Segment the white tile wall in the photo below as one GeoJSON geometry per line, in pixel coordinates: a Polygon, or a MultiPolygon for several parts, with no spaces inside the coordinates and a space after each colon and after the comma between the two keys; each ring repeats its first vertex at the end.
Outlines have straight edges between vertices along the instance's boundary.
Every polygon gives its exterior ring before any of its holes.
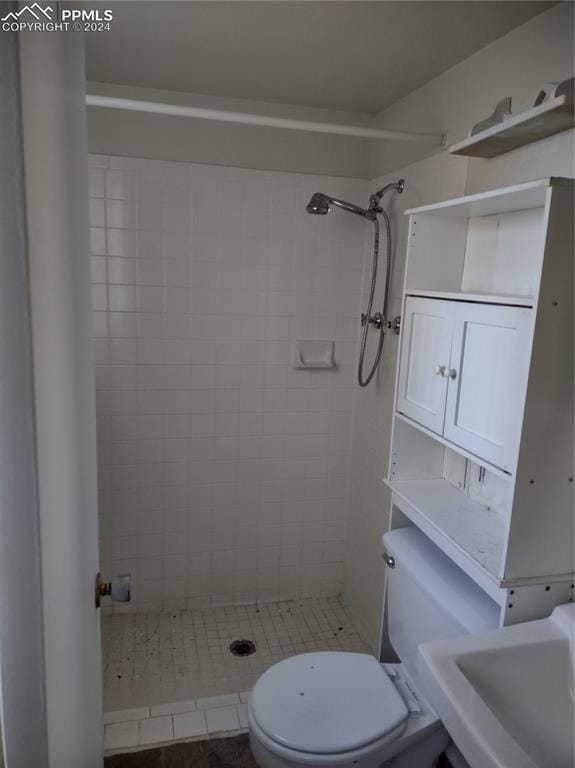
{"type": "Polygon", "coordinates": [[[90,157],[94,324],[97,370],[101,555],[103,575],[130,571],[134,580],[133,602],[127,610],[192,607],[337,594],[341,590],[346,533],[346,499],[365,222],[338,211],[323,217],[305,214],[305,203],[317,189],[357,201],[366,200],[366,181],[99,156],[90,157]],[[295,338],[335,338],[337,367],[329,371],[294,371],[290,365],[295,338]]]}

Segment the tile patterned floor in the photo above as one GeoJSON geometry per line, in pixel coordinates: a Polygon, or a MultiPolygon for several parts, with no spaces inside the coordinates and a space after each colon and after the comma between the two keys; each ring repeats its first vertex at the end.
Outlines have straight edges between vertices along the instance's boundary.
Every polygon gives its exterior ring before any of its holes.
{"type": "Polygon", "coordinates": [[[329,598],[265,604],[258,606],[241,606],[148,614],[132,614],[105,616],[103,622],[104,707],[109,711],[215,696],[249,690],[263,671],[273,664],[291,655],[315,650],[368,650],[357,634],[339,598],[329,598]],[[238,638],[250,639],[256,643],[256,653],[246,657],[236,657],[229,652],[229,643],[238,638]]]}
{"type": "Polygon", "coordinates": [[[273,664],[294,654],[320,650],[339,650],[369,652],[357,634],[339,598],[283,602],[261,605],[146,614],[129,614],[103,617],[104,696],[105,700],[105,747],[108,754],[175,740],[205,738],[209,735],[236,732],[247,727],[246,703],[249,691],[263,671],[273,664]],[[238,638],[253,640],[257,651],[248,657],[236,657],[229,652],[229,643],[238,638]]]}

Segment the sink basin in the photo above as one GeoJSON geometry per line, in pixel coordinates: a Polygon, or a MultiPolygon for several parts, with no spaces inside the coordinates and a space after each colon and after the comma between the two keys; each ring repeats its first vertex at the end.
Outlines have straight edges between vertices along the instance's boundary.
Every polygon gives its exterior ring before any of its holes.
{"type": "Polygon", "coordinates": [[[419,673],[431,703],[471,768],[572,768],[575,764],[574,657],[575,605],[568,604],[557,607],[549,618],[515,625],[483,633],[423,644],[419,650],[419,673]]]}

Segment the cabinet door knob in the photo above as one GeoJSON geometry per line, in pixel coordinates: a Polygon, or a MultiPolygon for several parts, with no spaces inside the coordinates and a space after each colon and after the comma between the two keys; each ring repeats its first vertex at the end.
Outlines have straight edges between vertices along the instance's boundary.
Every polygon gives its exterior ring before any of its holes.
{"type": "Polygon", "coordinates": [[[447,378],[454,379],[455,379],[457,375],[457,371],[453,368],[444,367],[444,369],[442,375],[447,378]]]}
{"type": "Polygon", "coordinates": [[[445,375],[445,366],[437,365],[436,365],[435,364],[434,369],[435,374],[440,375],[445,375]]]}

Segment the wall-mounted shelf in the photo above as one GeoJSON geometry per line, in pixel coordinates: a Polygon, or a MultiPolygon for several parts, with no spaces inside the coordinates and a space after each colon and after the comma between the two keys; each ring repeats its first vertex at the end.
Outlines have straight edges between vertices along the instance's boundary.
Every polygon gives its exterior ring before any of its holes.
{"type": "Polygon", "coordinates": [[[449,147],[448,153],[470,157],[491,158],[571,128],[575,125],[574,112],[574,105],[567,100],[566,95],[561,95],[508,119],[449,147]]]}

